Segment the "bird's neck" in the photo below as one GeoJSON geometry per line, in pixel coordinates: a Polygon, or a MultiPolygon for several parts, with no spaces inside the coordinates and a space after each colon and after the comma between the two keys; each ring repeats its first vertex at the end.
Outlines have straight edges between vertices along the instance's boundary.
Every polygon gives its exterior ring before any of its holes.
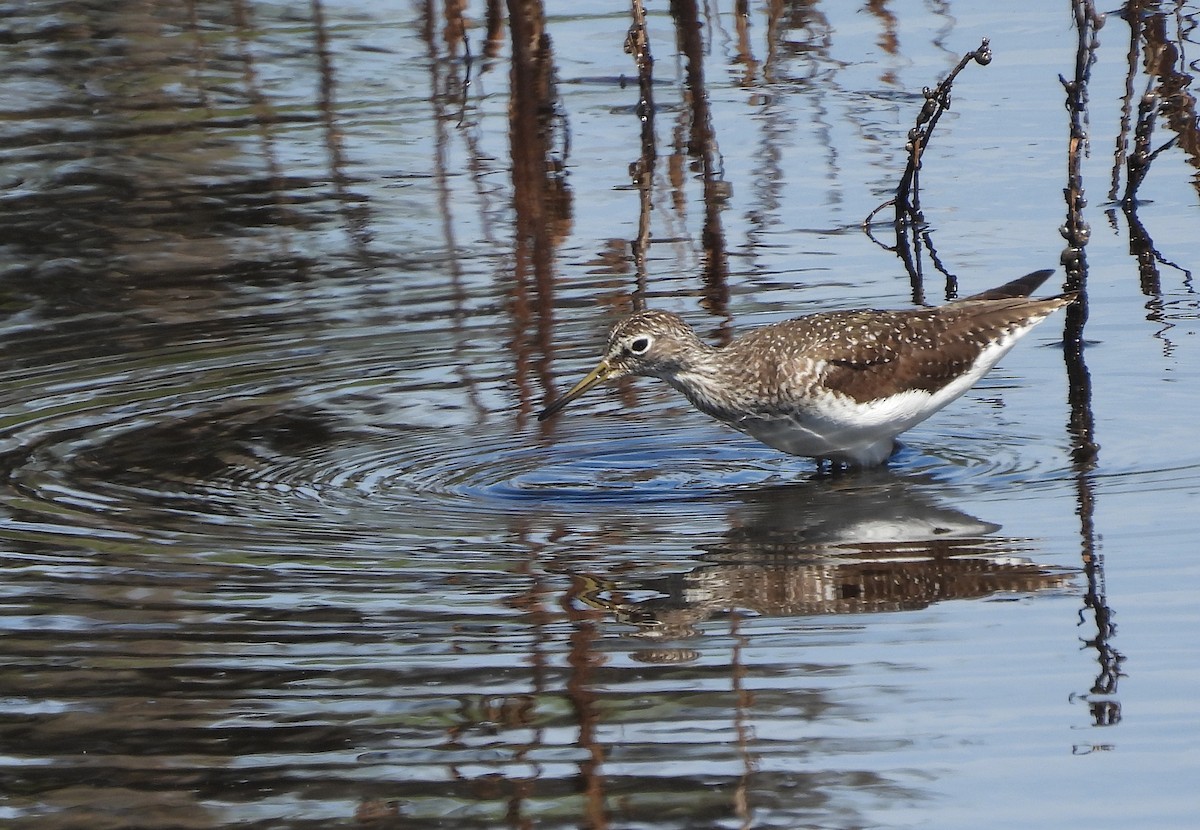
{"type": "Polygon", "coordinates": [[[728,396],[728,376],[730,369],[722,359],[719,350],[705,345],[703,349],[692,353],[689,360],[675,371],[663,377],[669,384],[684,395],[696,408],[709,415],[723,421],[733,418],[732,402],[728,396]]]}

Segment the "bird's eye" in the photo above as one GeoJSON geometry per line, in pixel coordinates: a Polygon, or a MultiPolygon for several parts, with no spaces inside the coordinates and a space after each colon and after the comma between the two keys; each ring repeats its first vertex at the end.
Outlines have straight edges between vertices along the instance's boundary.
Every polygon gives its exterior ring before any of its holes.
{"type": "Polygon", "coordinates": [[[637,355],[645,354],[650,348],[652,341],[650,337],[646,336],[639,336],[630,343],[629,348],[631,353],[637,355]]]}

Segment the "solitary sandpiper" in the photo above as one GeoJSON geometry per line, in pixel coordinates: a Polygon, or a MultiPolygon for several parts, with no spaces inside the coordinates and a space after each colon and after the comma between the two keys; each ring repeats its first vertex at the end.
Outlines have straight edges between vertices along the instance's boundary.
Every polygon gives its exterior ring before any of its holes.
{"type": "Polygon", "coordinates": [[[550,417],[597,384],[630,375],[661,378],[683,394],[697,409],[774,448],[840,466],[873,466],[883,463],[894,453],[896,437],[961,396],[1001,359],[1017,341],[1056,310],[1073,302],[1073,293],[1035,300],[1028,296],[1054,272],[1043,269],[1001,286],[939,307],[904,310],[855,310],[816,314],[757,328],[721,348],[709,346],[675,313],[651,310],[637,312],[614,326],[603,358],[591,372],[538,415],[539,421],[550,417]]]}

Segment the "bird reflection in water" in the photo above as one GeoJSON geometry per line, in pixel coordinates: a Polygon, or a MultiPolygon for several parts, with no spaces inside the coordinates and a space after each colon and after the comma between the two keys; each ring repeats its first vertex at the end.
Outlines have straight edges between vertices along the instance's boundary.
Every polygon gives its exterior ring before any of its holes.
{"type": "MultiPolygon", "coordinates": [[[[918,483],[883,472],[834,487],[826,479],[748,493],[733,507],[726,537],[704,548],[703,564],[686,571],[652,576],[580,574],[577,601],[605,610],[636,629],[636,636],[663,640],[698,636],[700,623],[720,615],[804,616],[916,610],[946,599],[978,599],[1001,593],[1032,593],[1067,586],[1071,572],[1042,566],[1025,555],[1031,548],[1029,541],[996,535],[1000,527],[938,502],[918,483]]],[[[663,653],[661,660],[678,660],[681,656],[674,650],[663,653]]]]}

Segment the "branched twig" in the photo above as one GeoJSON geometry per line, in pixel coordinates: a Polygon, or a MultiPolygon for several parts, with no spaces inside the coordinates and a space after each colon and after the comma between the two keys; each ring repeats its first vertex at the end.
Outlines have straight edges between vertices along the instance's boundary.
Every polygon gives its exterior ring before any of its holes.
{"type": "Polygon", "coordinates": [[[943,113],[950,108],[952,84],[964,67],[972,61],[984,67],[992,61],[992,55],[988,39],[984,38],[977,49],[965,54],[951,72],[933,89],[923,88],[925,102],[913,128],[909,131],[907,144],[908,162],[897,189],[894,202],[896,223],[907,222],[917,226],[923,223],[920,207],[919,190],[919,175],[923,155],[930,142],[934,130],[943,113]]]}
{"type": "Polygon", "coordinates": [[[876,215],[889,206],[895,207],[895,223],[922,224],[919,202],[919,172],[924,151],[928,146],[935,128],[942,114],[950,108],[952,83],[965,66],[972,61],[985,66],[991,62],[992,56],[988,39],[984,38],[978,48],[965,54],[951,72],[932,90],[927,87],[922,90],[925,101],[913,128],[909,132],[906,147],[908,162],[896,191],[895,197],[884,202],[871,211],[863,222],[863,229],[867,230],[876,215]]]}
{"type": "Polygon", "coordinates": [[[882,203],[869,213],[862,223],[863,230],[873,241],[900,256],[914,284],[914,301],[919,302],[922,295],[919,243],[923,240],[930,250],[935,267],[947,277],[947,294],[954,292],[955,278],[943,268],[932,247],[928,234],[917,235],[917,231],[924,225],[919,196],[919,177],[924,152],[929,145],[935,128],[943,113],[950,108],[952,85],[959,73],[972,61],[982,66],[988,65],[993,58],[988,39],[984,38],[978,48],[966,53],[946,77],[932,89],[927,87],[923,90],[924,104],[908,137],[906,148],[908,160],[893,198],[882,203]],[[890,207],[894,209],[893,225],[896,241],[894,248],[879,242],[871,232],[871,226],[877,214],[890,207]]]}

